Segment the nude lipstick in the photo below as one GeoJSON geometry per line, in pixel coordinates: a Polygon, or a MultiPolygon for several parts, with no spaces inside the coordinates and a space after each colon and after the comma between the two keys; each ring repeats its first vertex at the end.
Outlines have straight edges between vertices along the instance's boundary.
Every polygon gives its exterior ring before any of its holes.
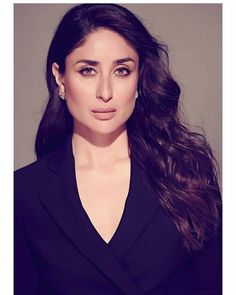
{"type": "Polygon", "coordinates": [[[115,108],[96,108],[91,110],[93,114],[94,117],[99,120],[109,120],[113,118],[115,116],[116,110],[115,108]]]}

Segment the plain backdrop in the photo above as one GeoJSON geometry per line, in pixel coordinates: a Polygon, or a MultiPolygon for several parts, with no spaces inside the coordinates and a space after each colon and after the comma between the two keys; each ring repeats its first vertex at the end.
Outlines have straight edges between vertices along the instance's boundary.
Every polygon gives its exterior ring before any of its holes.
{"type": "MultiPolygon", "coordinates": [[[[121,4],[129,9],[141,19],[152,34],[169,47],[170,64],[173,75],[179,83],[182,90],[180,104],[184,114],[185,122],[192,125],[192,130],[202,132],[196,125],[203,128],[208,141],[219,164],[220,172],[222,165],[222,61],[222,4],[121,4]]],[[[44,74],[48,48],[58,23],[66,11],[76,4],[14,4],[14,156],[15,170],[32,162],[36,159],[34,151],[35,135],[47,101],[47,92],[44,74]]],[[[219,173],[219,181],[221,184],[221,177],[219,173]]]]}

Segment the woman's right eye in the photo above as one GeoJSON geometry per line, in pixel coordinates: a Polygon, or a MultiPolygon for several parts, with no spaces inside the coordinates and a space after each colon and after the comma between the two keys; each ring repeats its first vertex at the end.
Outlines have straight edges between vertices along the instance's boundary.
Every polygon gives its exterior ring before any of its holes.
{"type": "Polygon", "coordinates": [[[83,69],[79,70],[79,73],[83,76],[88,76],[86,77],[90,76],[94,76],[96,72],[95,71],[93,68],[89,67],[84,67],[86,68],[81,68],[83,69]]]}

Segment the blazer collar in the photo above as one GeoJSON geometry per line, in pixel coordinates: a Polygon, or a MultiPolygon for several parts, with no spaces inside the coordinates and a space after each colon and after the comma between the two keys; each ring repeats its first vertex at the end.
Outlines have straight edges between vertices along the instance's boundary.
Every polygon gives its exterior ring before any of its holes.
{"type": "Polygon", "coordinates": [[[160,205],[157,199],[153,196],[148,188],[144,182],[144,173],[141,167],[138,162],[131,157],[131,175],[130,188],[129,192],[125,206],[125,209],[118,228],[115,234],[109,243],[113,249],[118,259],[121,260],[125,257],[132,248],[142,234],[153,217],[159,211],[160,205]]]}
{"type": "Polygon", "coordinates": [[[152,198],[142,183],[139,165],[133,159],[131,162],[131,176],[130,189],[121,221],[117,230],[110,242],[106,244],[95,230],[84,211],[78,196],[75,173],[75,166],[72,148],[72,137],[69,136],[67,142],[59,147],[50,157],[48,163],[48,168],[55,173],[55,177],[53,177],[51,181],[43,190],[40,195],[40,200],[42,204],[70,241],[78,250],[83,255],[108,278],[127,295],[141,294],[136,286],[129,277],[119,262],[128,252],[144,230],[159,207],[158,202],[152,198]]]}

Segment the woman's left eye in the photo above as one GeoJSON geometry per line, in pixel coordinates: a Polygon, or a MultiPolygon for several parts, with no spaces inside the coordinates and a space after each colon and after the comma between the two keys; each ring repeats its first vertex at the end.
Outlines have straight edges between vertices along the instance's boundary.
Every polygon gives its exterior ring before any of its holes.
{"type": "Polygon", "coordinates": [[[125,76],[129,75],[131,71],[127,68],[125,67],[121,68],[116,69],[115,73],[119,76],[125,76]]]}

